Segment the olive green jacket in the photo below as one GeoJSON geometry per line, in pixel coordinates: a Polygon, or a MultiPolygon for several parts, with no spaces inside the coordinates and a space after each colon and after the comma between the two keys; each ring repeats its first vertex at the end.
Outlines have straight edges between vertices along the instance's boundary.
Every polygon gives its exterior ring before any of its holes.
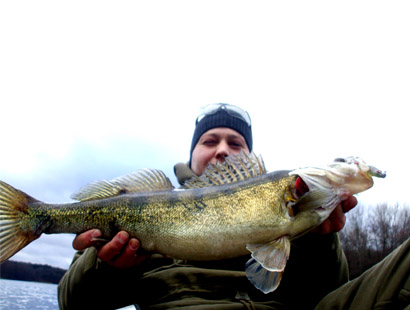
{"type": "MultiPolygon", "coordinates": [[[[292,242],[290,257],[279,288],[270,294],[264,294],[256,289],[248,280],[244,271],[246,262],[250,257],[249,255],[227,260],[199,262],[174,260],[155,254],[141,266],[125,270],[115,269],[100,261],[96,255],[96,249],[92,248],[76,254],[69,269],[60,282],[58,289],[58,294],[60,309],[114,309],[137,303],[141,309],[260,309],[312,309],[324,296],[344,283],[348,280],[348,268],[337,234],[320,235],[311,233],[292,242]]],[[[180,182],[193,174],[185,165],[177,165],[174,170],[180,182]]]]}

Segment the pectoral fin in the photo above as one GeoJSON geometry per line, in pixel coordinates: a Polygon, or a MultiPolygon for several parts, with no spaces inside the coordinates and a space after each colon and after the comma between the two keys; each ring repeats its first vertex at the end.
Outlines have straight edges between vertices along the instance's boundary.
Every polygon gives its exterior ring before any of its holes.
{"type": "Polygon", "coordinates": [[[252,254],[252,258],[246,263],[246,274],[251,283],[256,287],[265,293],[273,292],[278,286],[281,280],[283,271],[289,258],[290,248],[290,242],[288,237],[283,237],[279,239],[266,244],[248,244],[247,248],[252,254]]]}
{"type": "Polygon", "coordinates": [[[340,201],[339,197],[333,190],[325,189],[316,189],[306,193],[298,199],[293,207],[297,212],[301,212],[316,209],[320,207],[324,209],[330,209],[335,207],[340,201]]]}
{"type": "Polygon", "coordinates": [[[252,253],[252,257],[262,265],[266,269],[273,271],[283,271],[286,265],[287,260],[289,256],[290,248],[290,243],[289,238],[286,236],[266,244],[248,244],[247,249],[252,253]]]}

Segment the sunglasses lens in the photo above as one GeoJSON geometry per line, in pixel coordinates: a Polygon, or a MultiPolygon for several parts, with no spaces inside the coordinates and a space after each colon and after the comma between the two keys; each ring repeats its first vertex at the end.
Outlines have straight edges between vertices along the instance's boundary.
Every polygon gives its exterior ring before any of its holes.
{"type": "Polygon", "coordinates": [[[201,109],[199,115],[196,120],[196,124],[197,123],[207,115],[211,115],[222,109],[226,111],[230,116],[238,118],[244,121],[249,125],[247,126],[251,126],[251,120],[249,114],[245,111],[240,108],[239,107],[228,104],[223,103],[219,103],[217,104],[211,104],[206,106],[201,109]]]}

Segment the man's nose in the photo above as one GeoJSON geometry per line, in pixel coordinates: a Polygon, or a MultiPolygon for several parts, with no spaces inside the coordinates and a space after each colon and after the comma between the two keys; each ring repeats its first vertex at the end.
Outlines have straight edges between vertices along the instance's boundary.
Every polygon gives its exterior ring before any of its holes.
{"type": "Polygon", "coordinates": [[[225,160],[225,157],[229,156],[230,152],[230,150],[229,145],[225,142],[221,141],[218,145],[216,153],[216,156],[217,160],[221,161],[221,162],[225,160]]]}

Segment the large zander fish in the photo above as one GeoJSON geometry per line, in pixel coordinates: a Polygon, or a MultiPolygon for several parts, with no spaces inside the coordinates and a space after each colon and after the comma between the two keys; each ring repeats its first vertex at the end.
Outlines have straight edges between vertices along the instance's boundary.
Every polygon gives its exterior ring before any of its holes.
{"type": "Polygon", "coordinates": [[[340,159],[323,168],[307,168],[267,173],[261,158],[254,155],[240,154],[227,157],[225,162],[209,166],[201,177],[195,177],[186,183],[186,189],[174,189],[168,178],[160,171],[147,169],[109,181],[91,183],[72,196],[78,203],[58,204],[47,204],[39,201],[5,183],[0,181],[0,263],[6,260],[42,234],[67,233],[80,233],[93,228],[100,228],[105,238],[110,238],[123,229],[140,240],[143,249],[175,258],[194,260],[215,260],[235,257],[251,253],[252,257],[246,265],[246,273],[249,279],[257,288],[266,293],[273,291],[278,286],[289,255],[291,240],[302,235],[322,223],[339,203],[348,196],[369,189],[373,184],[372,176],[384,177],[385,174],[357,158],[340,159]],[[309,186],[309,191],[301,197],[297,196],[295,184],[298,176],[309,186]]]}

